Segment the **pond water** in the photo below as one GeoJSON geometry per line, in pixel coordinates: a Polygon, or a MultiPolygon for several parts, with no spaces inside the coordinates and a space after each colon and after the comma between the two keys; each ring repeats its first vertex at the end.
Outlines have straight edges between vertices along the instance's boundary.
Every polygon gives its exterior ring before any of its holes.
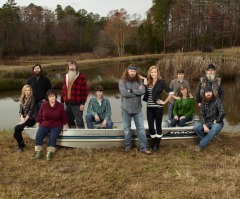
{"type": "MultiPolygon", "coordinates": [[[[224,102],[226,115],[225,119],[224,132],[240,132],[240,105],[239,101],[240,97],[240,79],[235,81],[223,82],[225,93],[225,97],[224,102]]],[[[0,94],[0,130],[5,128],[8,129],[12,129],[19,121],[19,116],[18,112],[19,106],[19,102],[16,101],[19,96],[21,91],[17,90],[18,91],[2,92],[0,94]]],[[[101,64],[101,65],[89,67],[83,70],[82,71],[90,81],[113,77],[119,79],[125,69],[131,62],[115,62],[113,63],[101,64]]],[[[104,94],[110,101],[112,108],[112,117],[113,121],[122,121],[120,108],[121,102],[119,98],[119,90],[106,90],[104,94]]],[[[144,60],[133,61],[139,67],[142,74],[147,74],[148,68],[153,65],[159,60],[156,59],[148,59],[144,60]]],[[[49,78],[54,77],[62,78],[65,71],[61,71],[57,66],[56,69],[49,74],[48,73],[49,78]]],[[[194,81],[190,80],[191,91],[194,95],[197,85],[198,81],[194,81]]],[[[147,103],[143,102],[143,111],[144,119],[146,119],[146,104],[147,103]]],[[[173,76],[171,77],[165,77],[166,82],[169,84],[172,79],[177,77],[173,76]]],[[[167,119],[167,104],[164,109],[164,119],[167,119]]],[[[86,106],[88,105],[88,101],[95,95],[92,91],[89,96],[87,101],[86,106]]],[[[195,110],[196,114],[199,115],[199,109],[196,105],[195,110]]],[[[186,79],[189,80],[191,75],[190,73],[186,74],[186,79]]],[[[87,106],[85,107],[84,116],[86,113],[87,106]]],[[[58,91],[58,92],[60,96],[60,91],[58,91]]],[[[58,95],[58,99],[60,98],[58,95]]]]}
{"type": "MultiPolygon", "coordinates": [[[[225,98],[224,105],[225,103],[225,108],[226,116],[224,122],[224,129],[222,129],[226,132],[240,132],[240,115],[239,113],[240,109],[240,105],[239,101],[240,97],[240,81],[234,81],[232,82],[224,82],[225,98]]],[[[12,129],[19,121],[19,116],[18,112],[19,106],[19,102],[16,101],[21,91],[12,91],[10,92],[4,92],[0,94],[0,108],[1,112],[0,119],[0,129],[12,129]]],[[[120,110],[121,101],[119,98],[119,90],[105,90],[104,94],[110,101],[112,109],[112,121],[122,121],[121,114],[121,108],[120,110]]],[[[88,98],[84,112],[84,116],[86,113],[86,111],[89,100],[95,95],[92,91],[88,98]]],[[[191,87],[193,94],[198,82],[190,82],[191,87]]],[[[143,102],[143,111],[144,119],[146,119],[146,104],[147,103],[143,102]]],[[[167,119],[167,104],[164,108],[164,119],[167,119]]],[[[199,114],[199,109],[196,105],[195,110],[198,116],[199,114]]],[[[57,92],[59,92],[58,101],[60,97],[60,91],[57,92]]]]}

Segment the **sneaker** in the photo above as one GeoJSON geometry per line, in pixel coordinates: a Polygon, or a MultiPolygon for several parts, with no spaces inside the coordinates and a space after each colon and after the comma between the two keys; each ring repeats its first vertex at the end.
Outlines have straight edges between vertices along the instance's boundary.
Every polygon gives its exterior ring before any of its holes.
{"type": "Polygon", "coordinates": [[[195,146],[193,149],[194,152],[200,152],[201,150],[199,146],[195,146]]]}
{"type": "Polygon", "coordinates": [[[125,146],[125,152],[129,153],[127,152],[130,152],[131,148],[131,147],[127,146],[126,148],[125,146]]]}
{"type": "Polygon", "coordinates": [[[150,150],[146,150],[141,152],[146,155],[151,155],[151,151],[150,150]]]}
{"type": "Polygon", "coordinates": [[[20,148],[20,146],[17,150],[17,153],[21,153],[24,152],[24,148],[20,148]]]}

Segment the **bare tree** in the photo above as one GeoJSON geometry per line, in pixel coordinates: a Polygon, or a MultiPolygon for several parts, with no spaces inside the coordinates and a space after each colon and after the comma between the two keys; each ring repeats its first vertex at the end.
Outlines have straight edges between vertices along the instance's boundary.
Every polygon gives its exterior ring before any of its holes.
{"type": "Polygon", "coordinates": [[[104,32],[106,36],[117,49],[117,50],[119,57],[123,56],[125,53],[125,47],[127,43],[131,41],[131,40],[136,34],[137,30],[136,29],[137,25],[136,18],[133,19],[135,20],[131,20],[131,18],[127,11],[123,9],[120,9],[120,11],[118,10],[111,11],[108,16],[108,20],[104,28],[104,32]]]}

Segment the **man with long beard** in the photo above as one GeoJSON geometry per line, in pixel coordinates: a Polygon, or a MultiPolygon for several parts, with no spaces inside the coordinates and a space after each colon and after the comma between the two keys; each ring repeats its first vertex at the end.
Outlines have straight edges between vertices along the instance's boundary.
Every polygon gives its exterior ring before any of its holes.
{"type": "Polygon", "coordinates": [[[45,100],[47,91],[51,89],[52,89],[52,85],[48,77],[45,76],[44,77],[42,68],[40,64],[35,64],[32,68],[32,70],[34,74],[27,80],[27,85],[28,83],[31,87],[33,91],[33,95],[35,99],[34,110],[34,116],[36,119],[40,108],[42,104],[45,100]]]}
{"type": "Polygon", "coordinates": [[[200,112],[200,119],[198,123],[194,126],[194,131],[200,138],[200,144],[193,149],[197,152],[203,150],[212,140],[220,131],[223,127],[223,119],[225,115],[224,107],[223,102],[219,99],[216,98],[211,87],[206,87],[204,91],[204,94],[200,112]]]}
{"type": "Polygon", "coordinates": [[[223,101],[224,97],[224,92],[220,77],[219,79],[217,76],[216,78],[216,69],[214,65],[210,63],[206,70],[206,76],[200,78],[200,81],[197,88],[196,95],[196,100],[200,108],[203,97],[204,93],[204,89],[207,87],[211,87],[216,98],[217,98],[223,101]]]}
{"type": "Polygon", "coordinates": [[[85,128],[83,120],[83,112],[85,103],[86,103],[89,92],[88,83],[87,85],[87,80],[84,74],[78,71],[76,61],[70,61],[68,64],[67,69],[67,73],[64,79],[64,81],[62,87],[62,91],[61,102],[65,102],[68,124],[69,128],[75,128],[76,126],[79,128],[85,128]]]}
{"type": "Polygon", "coordinates": [[[125,151],[128,152],[132,149],[132,145],[131,121],[133,117],[135,124],[141,152],[149,156],[152,152],[147,149],[147,140],[145,131],[143,118],[142,111],[141,96],[144,95],[145,91],[145,87],[142,82],[138,73],[136,65],[130,64],[126,70],[124,72],[119,82],[119,89],[121,96],[121,105],[123,121],[123,124],[125,136],[125,151]]]}

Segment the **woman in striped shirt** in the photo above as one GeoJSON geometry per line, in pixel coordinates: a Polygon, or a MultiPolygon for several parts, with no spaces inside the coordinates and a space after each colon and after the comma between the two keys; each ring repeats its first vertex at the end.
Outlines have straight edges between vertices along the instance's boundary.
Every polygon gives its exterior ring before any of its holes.
{"type": "Polygon", "coordinates": [[[155,151],[159,150],[159,147],[162,136],[162,126],[163,108],[163,104],[167,103],[170,99],[173,94],[172,90],[165,82],[161,77],[160,74],[159,68],[156,66],[151,66],[148,71],[147,77],[147,81],[144,81],[146,85],[146,92],[144,96],[143,100],[147,102],[147,117],[149,130],[153,145],[152,144],[151,150],[155,151]],[[162,100],[161,95],[163,91],[164,90],[169,94],[166,100],[164,101],[162,100]],[[155,122],[156,124],[156,129],[155,131],[154,124],[155,122]]]}

